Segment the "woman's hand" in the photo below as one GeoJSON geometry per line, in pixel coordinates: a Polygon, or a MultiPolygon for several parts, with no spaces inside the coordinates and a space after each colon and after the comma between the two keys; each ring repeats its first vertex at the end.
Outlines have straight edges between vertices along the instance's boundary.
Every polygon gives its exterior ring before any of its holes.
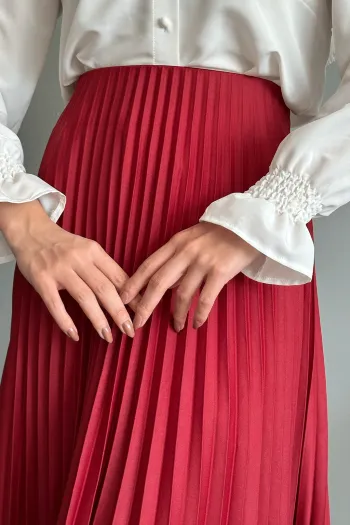
{"type": "MultiPolygon", "coordinates": [[[[78,332],[61,299],[59,291],[65,289],[79,304],[101,337],[109,342],[113,341],[111,330],[100,304],[106,309],[123,333],[133,337],[134,333],[133,325],[129,315],[117,292],[129,277],[119,266],[102,248],[98,243],[70,233],[59,227],[48,218],[38,202],[22,205],[6,205],[7,209],[1,208],[2,219],[10,206],[16,206],[16,219],[7,220],[3,231],[16,257],[18,266],[21,272],[37,291],[60,328],[75,341],[79,340],[78,332]]],[[[135,300],[130,305],[134,310],[139,299],[135,293],[135,300]]]]}
{"type": "Polygon", "coordinates": [[[121,291],[120,295],[125,305],[133,300],[142,289],[147,285],[146,291],[138,304],[134,321],[134,329],[139,328],[144,325],[167,290],[171,288],[177,287],[174,315],[174,329],[179,332],[184,326],[194,294],[205,281],[195,312],[193,323],[194,328],[200,327],[207,319],[211,309],[219,293],[226,283],[262,254],[235,234],[229,230],[211,223],[201,222],[196,225],[175,235],[172,239],[143,262],[134,275],[127,280],[121,291]]]}

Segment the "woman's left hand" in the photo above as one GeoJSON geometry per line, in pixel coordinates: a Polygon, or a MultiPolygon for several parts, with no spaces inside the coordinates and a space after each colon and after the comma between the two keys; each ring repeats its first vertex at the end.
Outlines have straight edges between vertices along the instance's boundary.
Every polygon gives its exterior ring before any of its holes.
{"type": "Polygon", "coordinates": [[[168,289],[177,287],[174,309],[174,328],[178,332],[184,327],[193,297],[198,289],[205,283],[200,294],[193,321],[193,328],[199,328],[207,319],[211,309],[219,293],[225,284],[262,254],[234,233],[226,228],[207,222],[202,222],[176,234],[163,246],[144,261],[133,275],[125,283],[120,294],[122,301],[126,304],[133,300],[142,289],[147,286],[144,294],[137,306],[134,322],[134,328],[138,329],[144,325],[168,289]]]}

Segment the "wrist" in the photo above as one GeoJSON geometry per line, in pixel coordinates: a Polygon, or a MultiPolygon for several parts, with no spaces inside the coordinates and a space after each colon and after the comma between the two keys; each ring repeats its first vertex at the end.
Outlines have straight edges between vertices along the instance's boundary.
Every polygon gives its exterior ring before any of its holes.
{"type": "Polygon", "coordinates": [[[21,246],[23,246],[25,240],[32,236],[38,236],[40,231],[46,224],[51,222],[38,200],[30,202],[17,204],[11,203],[0,203],[0,229],[9,245],[14,251],[21,246]]]}

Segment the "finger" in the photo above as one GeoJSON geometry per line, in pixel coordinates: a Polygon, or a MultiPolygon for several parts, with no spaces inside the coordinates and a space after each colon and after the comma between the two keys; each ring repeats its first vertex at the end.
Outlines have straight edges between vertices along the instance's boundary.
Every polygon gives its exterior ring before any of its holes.
{"type": "Polygon", "coordinates": [[[36,288],[48,310],[59,327],[70,338],[75,341],[79,341],[79,336],[78,331],[73,321],[67,312],[58,290],[57,286],[54,281],[49,281],[39,287],[37,285],[36,288]]]}
{"type": "Polygon", "coordinates": [[[208,275],[208,276],[199,297],[193,320],[193,327],[197,329],[204,324],[207,319],[217,297],[227,281],[221,276],[212,273],[208,275]]]}
{"type": "MultiPolygon", "coordinates": [[[[129,278],[128,274],[117,264],[115,260],[111,257],[103,250],[102,250],[94,262],[96,266],[113,284],[116,288],[119,293],[120,291],[129,278]]],[[[128,303],[131,309],[135,312],[138,304],[141,299],[141,295],[137,294],[133,300],[128,303]]]]}
{"type": "Polygon", "coordinates": [[[170,259],[158,272],[156,272],[150,279],[144,294],[137,308],[137,309],[134,321],[134,328],[137,329],[144,325],[166,292],[187,270],[187,259],[182,253],[170,259]]]}
{"type": "Polygon", "coordinates": [[[89,319],[100,336],[109,343],[114,342],[109,324],[99,304],[95,295],[86,283],[72,270],[70,274],[65,277],[63,285],[67,291],[77,302],[89,319]]]}
{"type": "Polygon", "coordinates": [[[182,280],[182,277],[176,281],[176,284],[175,282],[172,286],[171,285],[169,289],[173,289],[179,286],[182,280]]]}
{"type": "Polygon", "coordinates": [[[205,277],[205,272],[198,267],[193,265],[183,278],[180,285],[176,291],[175,303],[173,316],[174,318],[174,329],[178,332],[182,330],[185,324],[188,313],[194,296],[196,292],[200,287],[205,277]]]}
{"type": "Polygon", "coordinates": [[[128,280],[122,288],[120,296],[124,304],[128,304],[131,300],[135,298],[140,291],[145,287],[151,278],[174,254],[174,247],[172,243],[168,242],[144,261],[135,272],[128,280]]]}
{"type": "Polygon", "coordinates": [[[116,324],[122,332],[130,337],[135,337],[132,321],[127,310],[122,302],[114,285],[95,265],[86,269],[79,269],[79,275],[92,291],[99,302],[111,316],[116,324]]]}

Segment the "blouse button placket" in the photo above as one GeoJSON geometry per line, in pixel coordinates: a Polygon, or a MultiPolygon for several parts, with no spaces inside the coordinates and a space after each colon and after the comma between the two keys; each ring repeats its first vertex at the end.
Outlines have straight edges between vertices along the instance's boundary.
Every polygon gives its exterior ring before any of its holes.
{"type": "Polygon", "coordinates": [[[180,65],[179,50],[179,0],[153,0],[153,64],[180,65]]]}

